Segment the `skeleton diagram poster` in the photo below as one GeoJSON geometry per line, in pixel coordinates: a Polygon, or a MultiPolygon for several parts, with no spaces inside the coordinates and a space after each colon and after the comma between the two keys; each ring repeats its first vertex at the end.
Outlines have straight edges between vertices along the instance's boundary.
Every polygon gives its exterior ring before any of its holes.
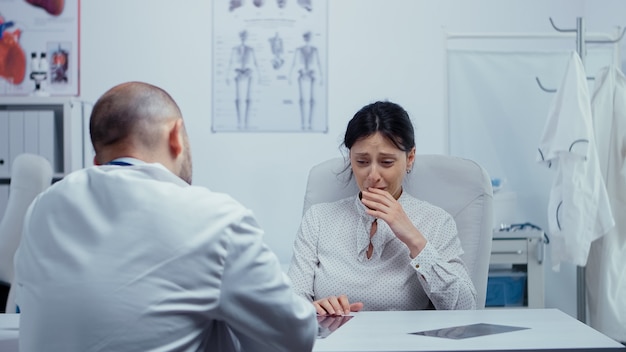
{"type": "Polygon", "coordinates": [[[327,0],[214,0],[213,5],[213,65],[212,132],[327,132],[327,0]]]}
{"type": "Polygon", "coordinates": [[[80,0],[0,0],[0,96],[47,95],[79,96],[79,14],[80,0]]]}

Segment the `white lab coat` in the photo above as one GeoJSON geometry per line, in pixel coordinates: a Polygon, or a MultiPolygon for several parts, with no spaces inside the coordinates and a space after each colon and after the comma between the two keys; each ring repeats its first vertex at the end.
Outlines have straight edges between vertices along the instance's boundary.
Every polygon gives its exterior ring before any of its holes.
{"type": "Polygon", "coordinates": [[[617,215],[615,228],[603,237],[593,242],[591,248],[586,269],[586,284],[589,312],[589,325],[618,341],[626,342],[626,172],[626,78],[618,68],[611,66],[603,69],[595,75],[595,85],[592,101],[592,107],[600,167],[608,192],[613,213],[617,215]]]}
{"type": "Polygon", "coordinates": [[[589,249],[592,241],[604,235],[614,226],[614,222],[603,178],[600,172],[593,128],[589,95],[585,71],[579,56],[574,51],[568,62],[566,73],[552,103],[539,147],[538,161],[556,171],[548,203],[548,222],[552,248],[552,268],[559,271],[561,262],[569,262],[579,266],[586,266],[589,249]]]}
{"type": "Polygon", "coordinates": [[[103,166],[77,171],[52,186],[33,202],[26,217],[23,238],[16,255],[17,302],[21,310],[19,351],[236,351],[310,351],[315,340],[317,325],[314,309],[310,302],[294,294],[287,277],[283,274],[277,258],[263,242],[263,234],[251,212],[225,194],[212,192],[205,188],[189,186],[158,163],[129,166],[103,166]]]}

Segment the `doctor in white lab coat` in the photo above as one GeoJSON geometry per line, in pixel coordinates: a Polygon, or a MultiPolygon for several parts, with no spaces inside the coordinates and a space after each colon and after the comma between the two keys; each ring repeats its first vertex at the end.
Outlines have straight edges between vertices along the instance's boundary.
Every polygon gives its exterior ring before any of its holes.
{"type": "Polygon", "coordinates": [[[114,87],[102,96],[94,106],[90,123],[92,142],[96,152],[95,163],[100,165],[74,172],[52,186],[32,203],[25,220],[23,237],[15,258],[18,305],[21,311],[19,348],[21,352],[40,351],[310,351],[315,340],[317,323],[312,305],[294,293],[275,256],[263,242],[263,234],[251,212],[229,196],[191,185],[191,156],[180,110],[167,92],[148,84],[131,82],[114,87]]]}

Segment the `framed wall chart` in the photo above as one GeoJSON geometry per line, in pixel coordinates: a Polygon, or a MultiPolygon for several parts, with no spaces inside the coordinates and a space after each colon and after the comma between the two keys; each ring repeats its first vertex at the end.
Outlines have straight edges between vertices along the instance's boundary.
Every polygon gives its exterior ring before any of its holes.
{"type": "Polygon", "coordinates": [[[52,95],[57,96],[79,96],[79,52],[80,0],[1,0],[0,5],[0,96],[52,95]]]}
{"type": "Polygon", "coordinates": [[[327,25],[327,0],[215,0],[213,6],[212,132],[326,132],[328,127],[327,118],[327,44],[328,40],[327,25]]]}

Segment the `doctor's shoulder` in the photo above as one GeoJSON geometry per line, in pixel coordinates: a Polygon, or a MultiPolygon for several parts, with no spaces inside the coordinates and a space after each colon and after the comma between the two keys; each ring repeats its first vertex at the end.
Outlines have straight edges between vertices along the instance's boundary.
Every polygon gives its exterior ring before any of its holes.
{"type": "Polygon", "coordinates": [[[232,221],[246,217],[253,217],[252,211],[229,194],[212,190],[208,188],[200,186],[190,186],[181,188],[180,206],[184,206],[188,211],[204,213],[207,217],[222,219],[228,219],[232,221]]]}

